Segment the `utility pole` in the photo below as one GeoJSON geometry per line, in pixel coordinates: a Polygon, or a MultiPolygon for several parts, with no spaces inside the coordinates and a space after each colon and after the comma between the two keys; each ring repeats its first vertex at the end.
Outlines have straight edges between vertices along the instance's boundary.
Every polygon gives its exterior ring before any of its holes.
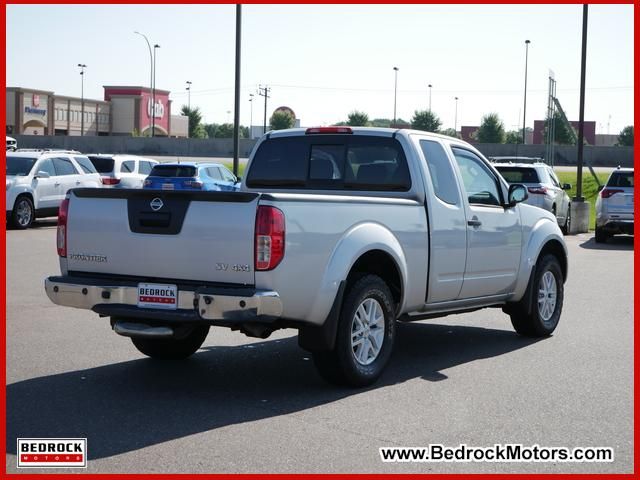
{"type": "Polygon", "coordinates": [[[236,6],[236,42],[235,46],[236,50],[235,61],[235,103],[234,107],[235,111],[234,116],[234,130],[233,128],[234,142],[233,172],[237,178],[239,163],[239,131],[240,109],[240,89],[241,67],[241,10],[242,6],[238,3],[236,6]]]}
{"type": "Polygon", "coordinates": [[[263,134],[267,133],[266,132],[267,118],[267,99],[270,98],[269,94],[271,90],[271,88],[267,86],[262,87],[262,85],[261,84],[258,88],[258,95],[264,97],[264,115],[263,130],[263,134]]]}
{"type": "Polygon", "coordinates": [[[155,135],[155,129],[156,107],[155,97],[156,83],[156,50],[161,46],[157,44],[154,44],[153,51],[153,76],[152,99],[152,132],[151,136],[154,137],[155,135]]]}
{"type": "Polygon", "coordinates": [[[81,70],[80,72],[81,80],[81,136],[85,135],[84,134],[84,69],[88,66],[85,64],[78,64],[78,68],[79,66],[81,70]]]}

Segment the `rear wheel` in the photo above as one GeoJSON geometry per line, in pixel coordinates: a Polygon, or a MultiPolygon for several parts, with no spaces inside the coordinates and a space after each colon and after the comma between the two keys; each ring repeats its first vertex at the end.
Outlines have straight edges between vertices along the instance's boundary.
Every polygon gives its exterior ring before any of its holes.
{"type": "Polygon", "coordinates": [[[366,275],[355,282],[348,291],[342,306],[335,345],[331,351],[313,352],[314,362],[321,376],[331,383],[357,387],[369,385],[379,377],[390,359],[395,337],[395,308],[392,295],[387,285],[380,277],[373,275],[366,275]]]}
{"type": "Polygon", "coordinates": [[[540,337],[549,336],[556,328],[562,311],[563,301],[563,292],[564,280],[561,267],[557,258],[552,255],[545,255],[537,261],[535,273],[527,290],[529,293],[509,311],[512,324],[517,333],[531,337],[540,337]]]}
{"type": "Polygon", "coordinates": [[[595,242],[598,243],[606,243],[607,240],[609,236],[602,228],[596,227],[595,232],[595,242]]]}
{"type": "Polygon", "coordinates": [[[196,352],[201,346],[206,338],[209,331],[209,325],[195,327],[187,333],[177,338],[152,338],[132,337],[131,340],[135,347],[142,353],[152,358],[159,359],[175,360],[187,358],[196,352]]]}
{"type": "Polygon", "coordinates": [[[11,223],[14,228],[21,229],[26,229],[30,227],[35,219],[35,209],[32,200],[27,196],[24,195],[17,198],[14,205],[11,216],[11,223]]]}

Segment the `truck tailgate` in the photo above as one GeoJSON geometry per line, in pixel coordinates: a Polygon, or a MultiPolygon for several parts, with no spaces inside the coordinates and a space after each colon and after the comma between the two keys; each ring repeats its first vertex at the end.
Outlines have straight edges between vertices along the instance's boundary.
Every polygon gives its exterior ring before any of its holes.
{"type": "Polygon", "coordinates": [[[85,272],[142,277],[153,279],[180,279],[229,284],[254,285],[254,235],[256,211],[260,195],[255,193],[227,192],[200,192],[112,189],[76,189],[71,192],[67,228],[67,269],[71,272],[85,272]]]}

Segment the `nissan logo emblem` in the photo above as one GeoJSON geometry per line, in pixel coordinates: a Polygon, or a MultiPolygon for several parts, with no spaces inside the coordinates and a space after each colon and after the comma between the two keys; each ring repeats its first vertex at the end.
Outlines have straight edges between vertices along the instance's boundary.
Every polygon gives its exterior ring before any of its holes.
{"type": "Polygon", "coordinates": [[[153,211],[157,211],[161,209],[163,206],[164,205],[161,199],[159,198],[154,198],[150,203],[150,207],[151,207],[153,211]]]}

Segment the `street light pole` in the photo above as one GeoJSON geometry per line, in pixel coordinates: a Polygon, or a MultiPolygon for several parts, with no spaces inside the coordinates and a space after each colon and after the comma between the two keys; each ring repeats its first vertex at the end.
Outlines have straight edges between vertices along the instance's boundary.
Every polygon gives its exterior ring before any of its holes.
{"type": "Polygon", "coordinates": [[[85,135],[84,134],[84,69],[88,66],[85,64],[80,64],[80,62],[77,66],[81,69],[80,73],[81,79],[81,136],[85,135]]]}
{"type": "Polygon", "coordinates": [[[454,131],[457,137],[457,118],[458,102],[459,98],[456,96],[455,98],[454,96],[455,102],[455,108],[454,127],[454,131]]]}
{"type": "Polygon", "coordinates": [[[526,39],[525,42],[526,47],[525,62],[525,72],[524,91],[524,95],[523,118],[523,124],[522,143],[526,145],[526,114],[527,92],[527,80],[528,58],[528,51],[530,40],[526,39]]]}
{"type": "Polygon", "coordinates": [[[241,69],[241,37],[242,15],[242,6],[237,3],[236,8],[235,57],[235,70],[234,115],[234,123],[233,128],[234,144],[233,171],[234,175],[238,176],[240,142],[239,144],[240,132],[240,101],[241,69]]]}
{"type": "Polygon", "coordinates": [[[254,94],[249,94],[250,110],[250,118],[249,133],[249,137],[250,139],[253,138],[252,135],[252,125],[253,119],[252,121],[253,115],[253,106],[254,94]]]}
{"type": "Polygon", "coordinates": [[[431,104],[432,94],[432,84],[430,84],[428,85],[429,91],[429,110],[431,113],[432,102],[431,104]]]}
{"type": "MultiPolygon", "coordinates": [[[[147,44],[149,52],[150,64],[150,89],[149,94],[151,95],[152,94],[153,86],[153,57],[150,43],[147,37],[143,34],[137,31],[134,31],[134,34],[138,34],[144,38],[147,44]]],[[[153,136],[153,131],[152,134],[153,136]]]]}
{"type": "Polygon", "coordinates": [[[186,89],[188,93],[188,108],[189,112],[191,111],[190,106],[190,95],[192,82],[190,81],[186,81],[187,86],[186,89]]]}
{"type": "Polygon", "coordinates": [[[393,67],[393,69],[395,73],[394,96],[394,128],[397,121],[396,113],[397,101],[397,77],[399,68],[397,67],[393,67]]]}
{"type": "Polygon", "coordinates": [[[161,46],[157,44],[154,44],[153,51],[153,75],[152,98],[152,137],[156,136],[155,135],[155,129],[156,107],[155,97],[156,75],[157,66],[156,59],[156,50],[161,46]]]}

